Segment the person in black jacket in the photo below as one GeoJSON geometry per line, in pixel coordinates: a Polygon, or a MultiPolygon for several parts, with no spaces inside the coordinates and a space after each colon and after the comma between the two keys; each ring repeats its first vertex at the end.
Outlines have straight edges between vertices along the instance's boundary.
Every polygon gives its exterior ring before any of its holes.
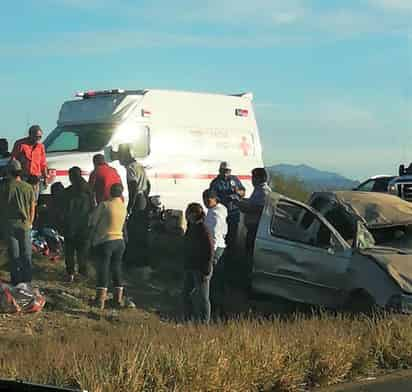
{"type": "Polygon", "coordinates": [[[68,282],[74,282],[75,266],[75,258],[76,256],[80,274],[86,277],[88,272],[87,267],[87,259],[89,248],[89,234],[88,225],[89,217],[94,206],[92,192],[88,184],[81,175],[81,169],[78,167],[72,167],[69,171],[69,178],[72,185],[64,190],[63,200],[64,212],[63,227],[63,231],[65,239],[65,257],[68,282]]]}
{"type": "Polygon", "coordinates": [[[188,225],[184,238],[184,265],[185,273],[183,295],[185,316],[186,320],[192,320],[209,324],[211,309],[209,294],[210,284],[213,268],[213,244],[209,233],[204,223],[205,214],[201,205],[197,203],[190,203],[186,210],[186,218],[188,225]]]}

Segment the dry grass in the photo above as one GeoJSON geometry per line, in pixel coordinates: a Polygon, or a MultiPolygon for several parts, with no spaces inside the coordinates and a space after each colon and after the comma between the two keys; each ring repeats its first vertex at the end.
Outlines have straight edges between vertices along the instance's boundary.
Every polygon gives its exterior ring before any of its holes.
{"type": "MultiPolygon", "coordinates": [[[[214,324],[208,327],[164,321],[146,305],[150,299],[155,304],[169,302],[170,307],[176,307],[180,297],[173,298],[173,285],[159,292],[158,297],[146,292],[143,282],[135,281],[138,309],[115,313],[110,310],[99,313],[91,310],[86,302],[93,292],[93,282],[82,282],[70,287],[59,282],[63,276],[63,266],[37,260],[36,278],[40,286],[54,293],[62,289],[83,300],[83,305],[65,303],[66,307],[51,306],[39,315],[0,317],[0,378],[14,378],[62,386],[77,386],[93,392],[132,391],[299,391],[319,385],[328,385],[365,375],[412,366],[412,319],[404,316],[382,316],[353,318],[341,315],[335,316],[326,313],[286,317],[270,319],[250,316],[214,324]]],[[[159,269],[158,274],[166,269],[167,283],[177,285],[177,273],[172,266],[179,254],[168,248],[163,253],[168,255],[166,266],[159,269]]]]}
{"type": "Polygon", "coordinates": [[[70,323],[63,328],[35,337],[1,337],[0,372],[2,377],[17,378],[59,385],[80,386],[90,391],[296,391],[306,387],[331,384],[380,370],[404,368],[412,364],[412,322],[409,318],[399,317],[353,319],[323,315],[307,318],[299,317],[289,320],[276,320],[243,319],[209,326],[182,325],[162,322],[154,317],[138,320],[128,311],[114,321],[102,320],[94,326],[70,323]]]}

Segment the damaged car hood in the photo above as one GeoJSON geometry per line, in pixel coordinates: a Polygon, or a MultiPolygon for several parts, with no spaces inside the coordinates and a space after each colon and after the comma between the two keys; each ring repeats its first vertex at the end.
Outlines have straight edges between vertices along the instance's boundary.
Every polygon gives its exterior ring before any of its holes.
{"type": "Polygon", "coordinates": [[[381,266],[398,284],[403,291],[408,293],[412,293],[412,250],[405,250],[383,247],[375,247],[361,250],[360,253],[371,258],[381,266]]]}

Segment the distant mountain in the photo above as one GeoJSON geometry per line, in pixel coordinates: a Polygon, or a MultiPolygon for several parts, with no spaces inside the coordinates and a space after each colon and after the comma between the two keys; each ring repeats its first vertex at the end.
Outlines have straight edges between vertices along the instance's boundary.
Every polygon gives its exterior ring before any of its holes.
{"type": "Polygon", "coordinates": [[[279,174],[285,177],[291,177],[300,179],[310,191],[321,190],[334,190],[351,189],[359,185],[359,182],[347,178],[339,174],[320,170],[303,164],[299,165],[279,164],[267,168],[270,173],[279,174]]]}

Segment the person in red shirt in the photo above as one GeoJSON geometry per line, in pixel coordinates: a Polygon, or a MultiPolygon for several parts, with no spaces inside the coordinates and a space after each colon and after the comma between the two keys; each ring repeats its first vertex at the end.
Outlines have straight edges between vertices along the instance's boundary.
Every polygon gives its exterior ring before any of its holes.
{"type": "Polygon", "coordinates": [[[47,168],[46,153],[44,145],[41,141],[43,133],[39,125],[32,125],[29,129],[29,136],[25,138],[17,140],[14,145],[11,155],[11,160],[16,160],[21,163],[23,170],[23,179],[29,181],[33,186],[36,196],[36,201],[39,193],[39,184],[42,179],[45,180],[47,177],[47,168]]]}
{"type": "Polygon", "coordinates": [[[105,157],[101,154],[96,154],[93,158],[94,170],[90,173],[89,182],[92,191],[97,204],[103,201],[107,201],[111,198],[110,193],[111,186],[115,184],[121,183],[121,179],[116,169],[110,166],[105,162],[105,157]]]}

